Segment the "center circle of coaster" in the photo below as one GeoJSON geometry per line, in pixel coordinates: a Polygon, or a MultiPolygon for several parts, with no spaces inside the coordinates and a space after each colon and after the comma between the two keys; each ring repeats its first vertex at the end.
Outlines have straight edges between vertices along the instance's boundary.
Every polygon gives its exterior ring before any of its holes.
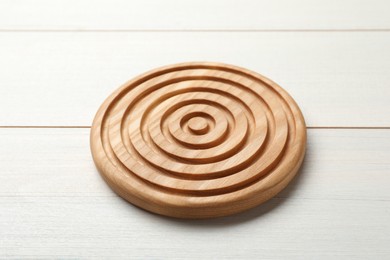
{"type": "Polygon", "coordinates": [[[94,161],[103,178],[114,191],[131,203],[146,210],[163,215],[181,218],[203,218],[224,216],[237,213],[254,207],[273,197],[291,181],[298,171],[304,158],[306,143],[306,127],[301,111],[293,99],[277,84],[257,73],[236,66],[218,63],[193,62],[166,66],[146,73],[124,84],[103,103],[96,115],[91,130],[91,149],[94,161]]]}
{"type": "MultiPolygon", "coordinates": [[[[215,146],[221,145],[228,136],[229,132],[229,124],[230,126],[230,132],[234,135],[233,126],[228,123],[234,121],[234,115],[229,112],[224,112],[220,105],[214,105],[198,103],[196,104],[191,104],[181,107],[176,110],[169,116],[163,116],[162,118],[166,117],[169,122],[167,127],[169,130],[170,135],[174,140],[187,148],[194,149],[210,149],[215,146]],[[188,121],[194,117],[201,117],[207,119],[211,129],[211,130],[201,135],[194,135],[188,128],[188,121]],[[206,113],[203,111],[209,111],[206,113]]],[[[161,142],[165,142],[165,137],[161,135],[160,127],[154,127],[155,131],[151,132],[152,138],[159,142],[156,137],[161,137],[161,142]]],[[[214,149],[214,151],[210,150],[209,154],[221,154],[217,151],[225,151],[230,148],[225,148],[223,149],[214,149]]],[[[172,152],[177,151],[180,153],[180,146],[175,145],[172,152]]],[[[237,133],[237,138],[244,138],[243,133],[237,133]]],[[[230,142],[224,145],[232,146],[236,143],[230,142]]],[[[163,125],[163,129],[165,128],[164,123],[159,122],[158,125],[163,125]]],[[[199,159],[200,155],[199,154],[193,159],[199,159]]],[[[157,124],[150,123],[153,127],[157,124]]],[[[210,157],[212,155],[206,155],[206,157],[210,157]]],[[[192,154],[189,158],[193,158],[192,154]]],[[[239,119],[243,120],[244,118],[239,119]]]]}
{"type": "Polygon", "coordinates": [[[209,131],[210,127],[209,123],[206,118],[198,116],[194,117],[192,117],[192,118],[188,120],[188,128],[190,131],[192,133],[196,135],[203,135],[207,133],[209,131]]]}

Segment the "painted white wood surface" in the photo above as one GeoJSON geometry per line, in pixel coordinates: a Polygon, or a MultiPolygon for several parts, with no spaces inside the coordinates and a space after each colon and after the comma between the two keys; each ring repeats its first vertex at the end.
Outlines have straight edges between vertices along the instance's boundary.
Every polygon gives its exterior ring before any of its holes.
{"type": "Polygon", "coordinates": [[[353,129],[353,127],[390,127],[390,2],[385,0],[333,0],[327,1],[291,0],[213,0],[164,0],[129,1],[125,0],[5,0],[0,2],[0,225],[0,259],[236,259],[390,259],[390,129],[353,129]],[[352,127],[352,129],[309,129],[307,156],[299,176],[288,188],[266,204],[245,213],[221,219],[197,221],[174,220],[150,214],[134,207],[117,196],[108,188],[95,169],[89,150],[89,128],[63,129],[56,126],[89,126],[98,107],[108,95],[122,83],[144,71],[166,64],[192,60],[205,60],[231,63],[252,69],[276,81],[294,97],[302,109],[308,125],[316,127],[352,127]],[[1,128],[1,126],[28,126],[34,128],[1,128]],[[33,126],[50,126],[55,128],[43,129],[33,126]]]}
{"type": "Polygon", "coordinates": [[[0,111],[8,111],[0,114],[0,125],[5,126],[37,125],[66,126],[89,126],[98,108],[107,96],[124,82],[139,74],[156,67],[172,63],[198,60],[217,61],[239,65],[256,71],[274,80],[287,90],[296,100],[302,109],[309,126],[390,126],[390,47],[390,33],[378,32],[310,32],[249,32],[234,33],[210,32],[165,33],[93,32],[86,33],[76,32],[2,32],[0,36],[0,66],[2,73],[0,80],[0,111]]]}
{"type": "Polygon", "coordinates": [[[384,0],[330,0],[326,1],[316,0],[275,0],[271,1],[261,0],[215,0],[211,1],[207,0],[166,0],[162,1],[158,0],[131,1],[123,0],[33,0],[13,0],[11,1],[0,1],[0,30],[123,30],[298,30],[314,30],[345,29],[349,30],[390,29],[390,21],[388,1],[384,0]]]}
{"type": "Polygon", "coordinates": [[[390,252],[390,162],[390,130],[343,130],[317,129],[308,131],[308,148],[304,166],[296,180],[283,192],[266,204],[245,213],[225,218],[199,221],[174,220],[151,214],[134,207],[117,196],[108,188],[95,169],[89,150],[89,129],[0,129],[0,165],[2,170],[0,176],[0,258],[61,258],[82,259],[86,258],[177,259],[187,258],[192,259],[300,259],[304,258],[325,259],[388,259],[390,252]]]}

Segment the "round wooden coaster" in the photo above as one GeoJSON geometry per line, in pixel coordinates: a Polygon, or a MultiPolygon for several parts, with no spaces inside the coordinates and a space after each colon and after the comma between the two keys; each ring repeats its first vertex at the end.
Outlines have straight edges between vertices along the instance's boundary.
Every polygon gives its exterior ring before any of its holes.
{"type": "Polygon", "coordinates": [[[91,149],[96,166],[105,180],[115,192],[130,202],[144,209],[163,215],[184,218],[203,218],[230,215],[253,207],[271,198],[286,186],[298,171],[304,157],[306,141],[306,130],[303,116],[293,99],[277,84],[258,74],[245,69],[230,65],[215,63],[185,63],[160,68],[142,75],[124,84],[107,99],[100,108],[94,120],[91,132],[91,149]]]}

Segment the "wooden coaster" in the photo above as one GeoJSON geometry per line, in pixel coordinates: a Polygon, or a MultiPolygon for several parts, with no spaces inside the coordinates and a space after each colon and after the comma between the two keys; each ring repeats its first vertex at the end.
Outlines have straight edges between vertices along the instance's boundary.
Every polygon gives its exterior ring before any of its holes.
{"type": "Polygon", "coordinates": [[[94,120],[91,132],[91,149],[96,166],[105,180],[115,192],[130,202],[142,208],[159,214],[182,218],[203,218],[230,215],[256,206],[274,196],[286,186],[298,171],[304,157],[306,141],[306,130],[303,116],[293,99],[277,84],[258,74],[245,69],[230,65],[215,63],[184,63],[157,69],[142,75],[124,84],[107,99],[100,108],[94,120]]]}

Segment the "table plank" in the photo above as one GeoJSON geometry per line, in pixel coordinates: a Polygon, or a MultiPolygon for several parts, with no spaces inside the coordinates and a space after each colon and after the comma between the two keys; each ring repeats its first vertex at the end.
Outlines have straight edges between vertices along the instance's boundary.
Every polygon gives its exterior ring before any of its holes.
{"type": "Polygon", "coordinates": [[[138,74],[156,67],[177,62],[200,60],[217,61],[239,65],[258,72],[274,80],[287,90],[298,102],[309,126],[382,127],[390,127],[390,89],[387,84],[390,80],[390,33],[379,32],[351,33],[332,32],[306,33],[281,32],[255,33],[217,33],[213,32],[161,33],[79,33],[75,32],[49,33],[4,33],[0,34],[0,68],[3,72],[0,81],[0,110],[8,112],[0,114],[0,126],[34,126],[38,125],[61,126],[90,126],[94,115],[104,99],[120,85],[138,74]]]}
{"type": "Polygon", "coordinates": [[[343,258],[365,259],[369,258],[384,259],[390,254],[390,222],[390,162],[390,130],[352,130],[308,129],[308,148],[303,168],[298,176],[288,188],[266,204],[242,214],[220,219],[199,221],[177,220],[157,216],[136,208],[118,197],[107,187],[95,169],[89,150],[89,129],[24,129],[0,129],[0,165],[3,169],[0,173],[0,258],[83,258],[157,258],[178,259],[182,258],[271,259],[300,259],[304,256],[320,259],[343,258]]]}
{"type": "Polygon", "coordinates": [[[341,30],[390,29],[390,17],[388,13],[388,2],[384,0],[331,0],[327,1],[299,0],[294,1],[284,0],[267,1],[263,0],[242,0],[238,2],[233,0],[192,0],[188,1],[172,0],[161,1],[157,0],[137,1],[113,0],[13,0],[13,1],[0,1],[0,30],[341,30]]]}

